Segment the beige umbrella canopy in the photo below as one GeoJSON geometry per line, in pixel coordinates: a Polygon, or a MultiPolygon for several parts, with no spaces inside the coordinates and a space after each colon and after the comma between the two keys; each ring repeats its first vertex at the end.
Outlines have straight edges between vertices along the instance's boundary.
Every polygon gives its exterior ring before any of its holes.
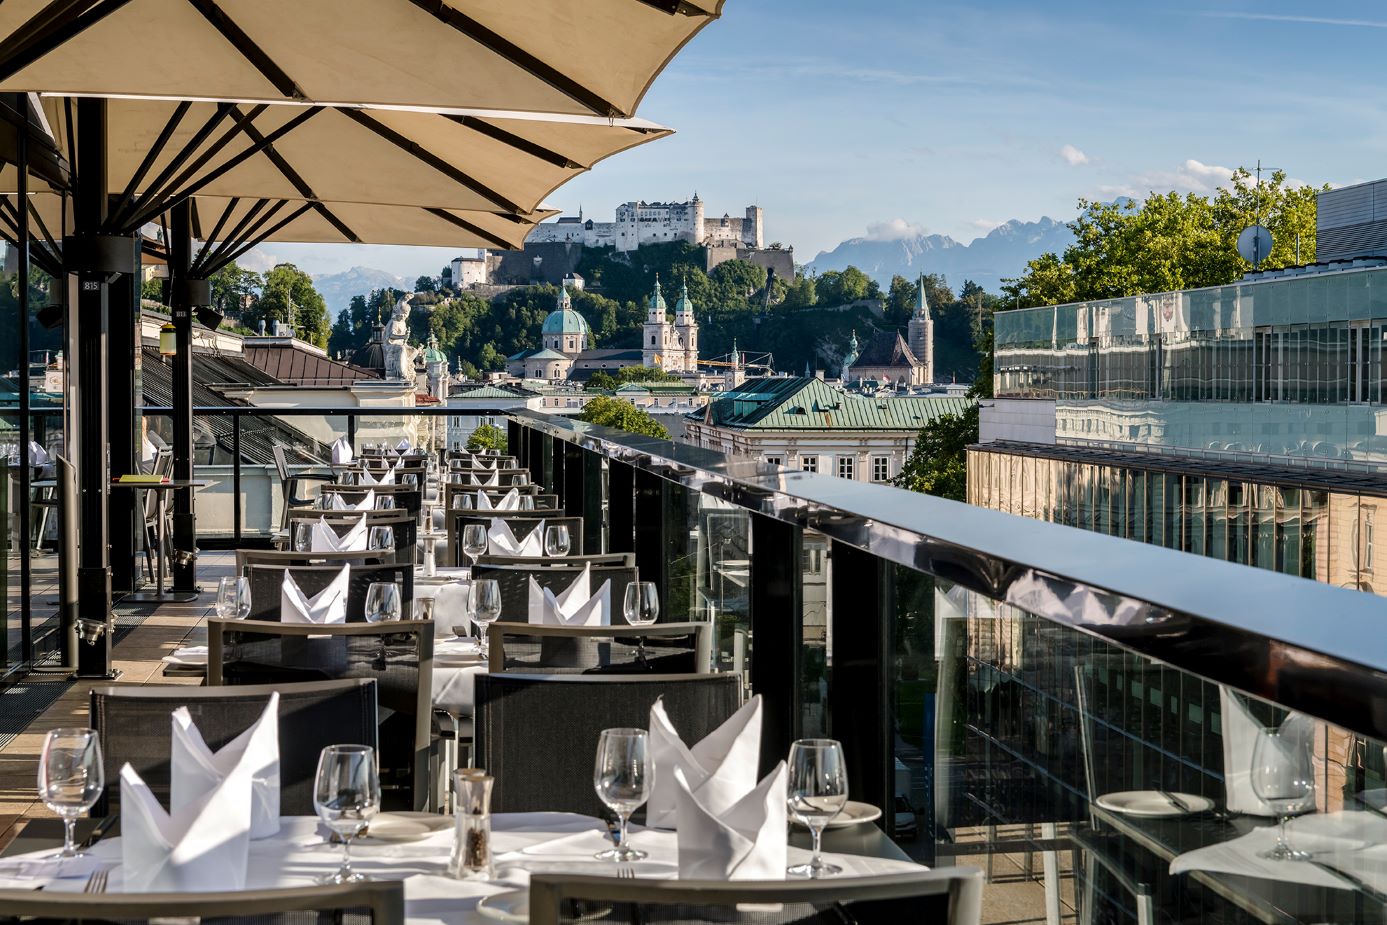
{"type": "MultiPolygon", "coordinates": [[[[295,104],[255,105],[118,99],[108,102],[108,188],[123,192],[112,222],[130,230],[160,214],[167,205],[187,195],[356,202],[528,215],[533,212],[553,189],[611,155],[671,133],[668,129],[641,119],[612,120],[578,116],[319,107],[295,104]]],[[[81,127],[70,98],[46,97],[42,106],[59,151],[69,150],[81,127]]]]}
{"type": "Polygon", "coordinates": [[[216,0],[6,0],[0,4],[0,90],[255,101],[295,99],[320,103],[457,107],[621,116],[631,116],[652,81],[683,45],[720,13],[724,0],[216,0]]]}

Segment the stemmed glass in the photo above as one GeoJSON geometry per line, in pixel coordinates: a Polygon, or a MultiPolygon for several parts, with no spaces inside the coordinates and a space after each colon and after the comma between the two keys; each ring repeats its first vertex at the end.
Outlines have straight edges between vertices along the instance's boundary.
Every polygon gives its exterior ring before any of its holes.
{"type": "MultiPolygon", "coordinates": [[[[623,613],[628,624],[639,627],[652,625],[657,621],[659,613],[659,603],[658,590],[653,582],[636,581],[627,584],[623,601],[623,613]]],[[[644,639],[642,635],[638,640],[638,659],[643,665],[646,660],[644,639]]]]}
{"type": "Polygon", "coordinates": [[[475,568],[477,559],[482,554],[486,552],[488,547],[488,538],[486,526],[482,524],[464,524],[462,542],[463,551],[469,558],[471,568],[475,568]]]}
{"type": "Polygon", "coordinates": [[[311,548],[312,523],[309,521],[296,521],[294,528],[294,547],[295,551],[303,553],[310,552],[311,548]]]}
{"type": "Polygon", "coordinates": [[[1313,740],[1309,730],[1292,715],[1278,728],[1259,729],[1254,746],[1250,780],[1254,794],[1274,811],[1280,819],[1276,845],[1258,855],[1266,859],[1303,861],[1312,858],[1311,852],[1293,848],[1287,839],[1286,824],[1290,816],[1313,808],[1315,794],[1313,740]]]}
{"type": "Polygon", "coordinates": [[[369,528],[368,549],[376,551],[392,551],[395,547],[393,528],[388,526],[377,526],[369,528]]]}
{"type": "Polygon", "coordinates": [[[466,510],[470,510],[474,509],[474,503],[472,494],[465,492],[455,495],[454,500],[454,509],[466,510]]]}
{"type": "Polygon", "coordinates": [[[793,742],[789,755],[787,802],[790,813],[810,830],[812,838],[812,857],[809,863],[789,867],[788,874],[816,878],[840,873],[842,869],[821,859],[821,838],[824,827],[842,810],[847,801],[848,786],[843,752],[839,741],[828,739],[804,739],[793,742]]]}
{"type": "Polygon", "coordinates": [[[551,557],[562,557],[568,555],[570,548],[569,526],[562,524],[547,526],[544,537],[545,554],[551,557]]]}
{"type": "Polygon", "coordinates": [[[529,494],[521,494],[518,498],[518,509],[522,511],[531,511],[535,510],[534,497],[529,494]]]}
{"type": "Polygon", "coordinates": [[[45,738],[38,770],[38,792],[43,803],[64,821],[64,847],[56,858],[72,858],[81,856],[75,845],[75,820],[96,803],[104,789],[104,769],[101,749],[96,730],[88,728],[58,728],[50,731],[45,738]]]}
{"type": "Polygon", "coordinates": [[[502,604],[499,583],[494,579],[480,579],[472,581],[471,592],[472,620],[480,629],[480,654],[485,659],[488,654],[488,626],[499,617],[502,604]]]}
{"type": "Polygon", "coordinates": [[[654,766],[648,760],[648,735],[646,730],[637,728],[614,728],[601,731],[597,748],[594,772],[594,787],[599,798],[618,816],[620,828],[617,845],[594,855],[599,860],[613,860],[619,863],[636,861],[646,858],[648,853],[630,848],[628,841],[628,824],[630,815],[646,802],[653,786],[654,766]]]}
{"type": "Polygon", "coordinates": [[[395,499],[392,494],[382,492],[377,494],[375,500],[375,509],[380,510],[391,510],[395,509],[396,505],[395,499]]]}
{"type": "Polygon", "coordinates": [[[317,768],[314,790],[314,808],[321,822],[343,840],[342,864],[338,870],[316,881],[327,885],[357,882],[370,878],[351,869],[350,852],[351,840],[365,830],[380,808],[381,794],[374,748],[362,745],[331,745],[322,750],[317,768]]]}
{"type": "Polygon", "coordinates": [[[365,617],[368,623],[375,623],[400,620],[402,610],[399,586],[393,582],[373,582],[368,587],[365,603],[365,617]]]}

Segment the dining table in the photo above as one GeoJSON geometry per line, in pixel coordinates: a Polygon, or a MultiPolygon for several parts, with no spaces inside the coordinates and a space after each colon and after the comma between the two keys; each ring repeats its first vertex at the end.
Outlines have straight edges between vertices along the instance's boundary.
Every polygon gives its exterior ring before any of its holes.
{"type": "MultiPolygon", "coordinates": [[[[649,855],[646,860],[622,865],[593,858],[596,853],[612,846],[607,825],[598,818],[568,813],[534,812],[492,814],[493,875],[486,880],[460,880],[449,875],[448,866],[455,835],[450,818],[439,815],[434,831],[411,840],[384,840],[368,836],[354,840],[351,850],[352,868],[373,879],[404,881],[406,921],[411,925],[475,925],[493,920],[477,910],[478,902],[487,896],[528,889],[529,877],[537,873],[563,873],[676,879],[678,874],[678,834],[632,825],[628,842],[649,855]]],[[[245,889],[256,890],[305,886],[337,869],[341,859],[341,847],[328,841],[327,832],[314,817],[283,817],[278,834],[250,842],[245,889]]],[[[45,890],[81,892],[95,869],[108,870],[106,892],[122,891],[122,844],[119,836],[103,838],[90,847],[87,863],[56,865],[50,862],[27,865],[22,874],[30,888],[42,886],[45,890]]],[[[899,858],[825,851],[824,859],[843,868],[842,878],[920,871],[919,864],[899,858]]],[[[6,883],[5,870],[20,871],[16,862],[52,854],[48,850],[5,858],[0,864],[0,883],[6,883]]],[[[807,861],[811,852],[791,842],[787,858],[791,865],[807,861]]]]}

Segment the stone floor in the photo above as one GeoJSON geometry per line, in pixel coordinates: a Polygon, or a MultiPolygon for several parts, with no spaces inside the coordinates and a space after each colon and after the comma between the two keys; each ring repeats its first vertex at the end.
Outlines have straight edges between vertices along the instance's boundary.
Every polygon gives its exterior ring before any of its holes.
{"type": "MultiPolygon", "coordinates": [[[[234,551],[204,551],[199,561],[199,579],[204,591],[197,602],[163,604],[115,645],[112,664],[121,674],[114,684],[174,683],[198,684],[199,678],[162,676],[162,658],[180,646],[205,642],[205,617],[211,612],[218,578],[231,573],[234,567],[234,551]]],[[[22,732],[0,748],[0,851],[31,818],[52,818],[52,814],[37,800],[35,784],[40,750],[46,731],[61,726],[88,726],[88,693],[94,682],[32,676],[24,683],[65,685],[66,690],[22,732]]]]}

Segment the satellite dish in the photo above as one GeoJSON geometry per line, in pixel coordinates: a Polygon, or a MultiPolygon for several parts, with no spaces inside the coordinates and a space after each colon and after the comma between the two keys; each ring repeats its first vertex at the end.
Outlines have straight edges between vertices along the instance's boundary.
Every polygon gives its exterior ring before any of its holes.
{"type": "Polygon", "coordinates": [[[1273,247],[1273,238],[1265,226],[1258,224],[1246,228],[1240,234],[1237,241],[1237,250],[1240,256],[1256,268],[1270,255],[1273,247]]]}

